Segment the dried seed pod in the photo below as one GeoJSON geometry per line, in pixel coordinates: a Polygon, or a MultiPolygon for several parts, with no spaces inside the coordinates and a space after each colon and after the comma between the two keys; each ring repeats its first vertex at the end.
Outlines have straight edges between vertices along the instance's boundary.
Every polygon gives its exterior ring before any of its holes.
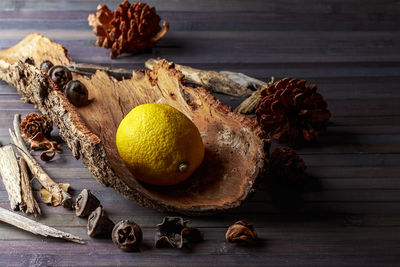
{"type": "Polygon", "coordinates": [[[40,116],[40,115],[36,113],[32,113],[27,115],[20,125],[22,137],[27,141],[35,136],[39,133],[42,133],[44,136],[49,137],[51,132],[53,128],[53,124],[51,120],[44,116],[40,116]]]}
{"type": "Polygon", "coordinates": [[[157,225],[158,229],[155,237],[156,241],[155,246],[158,248],[164,248],[168,247],[175,248],[190,247],[192,244],[203,240],[203,235],[197,228],[191,227],[185,227],[188,221],[184,221],[182,217],[164,217],[163,222],[157,225]]]}
{"type": "Polygon", "coordinates": [[[139,251],[139,246],[142,240],[142,235],[143,237],[142,231],[139,225],[132,221],[128,220],[124,220],[117,223],[113,228],[111,236],[113,241],[116,246],[122,250],[127,252],[132,251],[139,251]]]}
{"type": "Polygon", "coordinates": [[[75,203],[75,210],[76,216],[83,217],[87,216],[93,212],[100,204],[100,201],[87,189],[83,189],[81,193],[78,196],[75,203]]]}
{"type": "Polygon", "coordinates": [[[72,80],[72,76],[71,71],[67,68],[63,66],[59,65],[58,65],[51,67],[48,73],[49,76],[60,89],[64,89],[63,88],[68,82],[72,80]]]}
{"type": "Polygon", "coordinates": [[[319,135],[319,131],[324,130],[326,122],[331,116],[326,103],[321,95],[317,93],[317,85],[306,86],[306,81],[297,79],[285,78],[277,82],[265,85],[260,91],[261,99],[256,108],[257,119],[263,127],[264,130],[281,143],[285,143],[291,145],[295,145],[306,141],[310,141],[319,135]]]}
{"type": "Polygon", "coordinates": [[[235,243],[243,245],[248,244],[255,244],[257,239],[257,235],[252,224],[249,223],[244,220],[241,220],[236,222],[228,228],[228,229],[225,236],[227,241],[231,243],[235,243]]]}
{"type": "Polygon", "coordinates": [[[53,63],[47,60],[45,61],[44,61],[40,64],[40,68],[42,72],[47,73],[48,73],[49,70],[54,66],[53,63]]]}
{"type": "Polygon", "coordinates": [[[297,185],[301,183],[305,179],[306,175],[305,176],[306,165],[302,158],[298,155],[294,149],[285,147],[279,147],[275,148],[271,155],[270,160],[270,167],[271,179],[279,180],[282,183],[286,185],[297,185]]]}
{"type": "Polygon", "coordinates": [[[90,215],[88,219],[87,230],[88,236],[93,237],[97,235],[109,235],[112,231],[115,224],[111,221],[104,211],[102,206],[101,205],[95,209],[90,215]]]}
{"type": "Polygon", "coordinates": [[[65,94],[70,102],[71,103],[76,107],[80,107],[88,104],[89,103],[88,96],[88,91],[85,85],[80,82],[81,81],[75,80],[71,80],[73,81],[68,82],[64,90],[65,94]]]}
{"type": "Polygon", "coordinates": [[[150,8],[147,4],[139,2],[131,4],[126,0],[113,12],[105,5],[98,5],[96,13],[88,15],[89,25],[93,27],[93,32],[98,38],[96,45],[107,48],[111,48],[110,57],[114,58],[125,52],[137,52],[149,47],[153,47],[167,32],[170,26],[164,21],[162,30],[159,25],[161,19],[157,14],[154,7],[150,8]]]}
{"type": "Polygon", "coordinates": [[[31,65],[35,65],[34,59],[30,57],[27,57],[23,59],[23,63],[26,63],[31,65]]]}

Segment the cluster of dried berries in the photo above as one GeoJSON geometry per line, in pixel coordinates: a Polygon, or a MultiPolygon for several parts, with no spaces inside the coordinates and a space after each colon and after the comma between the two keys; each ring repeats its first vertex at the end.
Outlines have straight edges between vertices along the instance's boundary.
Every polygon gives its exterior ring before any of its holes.
{"type": "Polygon", "coordinates": [[[236,243],[240,245],[252,245],[256,244],[257,238],[257,234],[252,224],[251,224],[244,220],[241,220],[236,222],[228,228],[228,229],[225,236],[226,240],[231,243],[236,243]]]}
{"type": "Polygon", "coordinates": [[[155,238],[156,239],[155,246],[158,248],[164,248],[168,247],[171,248],[175,248],[190,247],[192,244],[203,240],[203,234],[197,228],[191,227],[187,227],[186,225],[188,221],[184,221],[182,217],[164,217],[162,223],[157,225],[158,230],[157,230],[155,238]]]}
{"type": "Polygon", "coordinates": [[[327,108],[327,105],[322,96],[316,92],[318,86],[314,85],[307,86],[305,80],[294,79],[290,78],[285,78],[277,82],[267,85],[260,90],[261,99],[256,108],[257,119],[260,123],[265,131],[281,143],[285,143],[291,145],[299,144],[305,141],[310,141],[318,135],[320,131],[324,129],[326,121],[332,116],[327,108]]]}
{"type": "Polygon", "coordinates": [[[140,51],[148,47],[152,47],[167,33],[169,26],[165,21],[162,28],[159,26],[160,18],[157,14],[154,7],[150,8],[147,4],[139,2],[131,4],[126,0],[113,12],[105,4],[97,6],[97,12],[88,16],[89,25],[93,27],[93,33],[99,38],[95,44],[111,50],[110,57],[114,58],[125,52],[130,52],[132,53],[140,51]]]}
{"type": "Polygon", "coordinates": [[[294,149],[285,147],[277,147],[272,153],[270,157],[270,172],[272,179],[276,179],[286,184],[297,185],[303,182],[306,176],[305,173],[306,165],[302,158],[298,155],[294,149]]]}
{"type": "Polygon", "coordinates": [[[40,156],[43,161],[50,161],[55,155],[61,153],[59,149],[60,145],[55,141],[51,141],[47,139],[50,137],[50,133],[53,129],[53,125],[51,121],[45,116],[41,116],[37,113],[33,113],[27,115],[24,120],[20,123],[21,134],[25,141],[30,143],[30,148],[34,150],[40,149],[44,149],[40,156]]]}
{"type": "Polygon", "coordinates": [[[40,67],[43,72],[47,73],[53,82],[56,87],[63,91],[70,103],[71,103],[75,106],[79,107],[87,105],[92,101],[88,99],[88,91],[85,85],[81,82],[77,80],[72,80],[72,74],[70,70],[64,66],[60,65],[53,66],[52,62],[46,60],[41,63],[40,67]]]}

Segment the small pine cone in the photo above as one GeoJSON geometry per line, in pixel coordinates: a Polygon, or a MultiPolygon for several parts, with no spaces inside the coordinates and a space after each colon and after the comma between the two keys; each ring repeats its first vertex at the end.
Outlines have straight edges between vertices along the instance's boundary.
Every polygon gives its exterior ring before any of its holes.
{"type": "Polygon", "coordinates": [[[147,4],[139,2],[131,4],[126,0],[113,12],[105,4],[97,6],[97,12],[88,16],[89,25],[93,27],[93,32],[98,38],[96,45],[111,49],[110,57],[114,58],[125,52],[129,52],[134,53],[143,50],[148,47],[153,47],[167,32],[169,28],[168,23],[164,22],[162,30],[159,24],[161,19],[157,14],[154,7],[150,8],[147,4]]]}
{"type": "Polygon", "coordinates": [[[306,141],[310,141],[318,135],[320,131],[324,129],[326,121],[332,116],[327,108],[327,104],[321,95],[316,93],[317,85],[306,86],[306,81],[292,78],[285,78],[277,82],[267,85],[260,90],[261,99],[256,108],[257,119],[260,123],[265,131],[281,143],[285,143],[291,145],[295,145],[306,141]]]}
{"type": "Polygon", "coordinates": [[[20,125],[21,131],[21,135],[22,135],[24,139],[28,139],[33,138],[36,134],[41,133],[48,138],[53,128],[53,123],[48,118],[44,116],[40,116],[40,115],[36,113],[32,113],[27,115],[20,125]]]}
{"type": "Polygon", "coordinates": [[[305,172],[306,168],[305,162],[297,154],[294,149],[285,147],[279,147],[275,148],[270,157],[270,168],[271,178],[280,183],[280,184],[293,185],[300,185],[306,178],[305,172]]]}

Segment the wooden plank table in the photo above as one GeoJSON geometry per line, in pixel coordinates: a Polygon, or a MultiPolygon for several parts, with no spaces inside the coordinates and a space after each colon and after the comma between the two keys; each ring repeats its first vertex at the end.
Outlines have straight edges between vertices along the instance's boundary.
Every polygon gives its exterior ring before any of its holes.
{"type": "MultiPolygon", "coordinates": [[[[144,245],[140,253],[122,253],[110,240],[89,238],[86,233],[86,219],[77,218],[71,211],[59,207],[55,208],[39,203],[44,215],[38,221],[83,237],[88,245],[80,245],[31,235],[0,222],[0,265],[73,266],[159,265],[164,266],[304,265],[317,266],[398,266],[400,258],[400,24],[400,3],[394,0],[326,0],[229,1],[219,0],[148,0],[171,25],[170,31],[157,47],[146,53],[134,56],[124,55],[114,60],[109,59],[107,50],[94,46],[95,37],[87,23],[88,14],[95,11],[99,1],[1,0],[0,5],[0,50],[12,46],[30,32],[39,32],[65,45],[74,61],[143,70],[145,60],[151,57],[164,57],[177,63],[204,69],[238,71],[263,80],[288,76],[302,78],[318,85],[319,91],[325,98],[333,115],[327,131],[312,145],[297,150],[308,166],[308,172],[320,180],[321,190],[303,194],[304,203],[299,211],[284,211],[274,206],[265,188],[261,188],[252,200],[239,209],[214,216],[190,218],[191,225],[200,227],[205,235],[205,241],[190,250],[157,249],[153,247],[155,226],[166,215],[137,205],[125,199],[111,189],[100,186],[80,162],[74,159],[67,148],[51,162],[42,164],[55,181],[71,182],[74,198],[84,188],[89,188],[98,196],[111,218],[116,222],[122,219],[132,219],[142,226],[144,233],[144,245]],[[254,223],[261,240],[256,247],[238,247],[225,242],[224,235],[229,224],[243,218],[254,223]]],[[[0,141],[5,144],[10,142],[8,131],[15,113],[27,114],[36,111],[32,105],[23,103],[15,90],[0,81],[0,141]]],[[[0,207],[10,208],[4,185],[0,182],[0,207]]],[[[242,99],[217,95],[226,104],[236,106],[242,99]]],[[[113,10],[119,2],[106,0],[113,10]]],[[[40,185],[33,183],[37,194],[40,185]]]]}

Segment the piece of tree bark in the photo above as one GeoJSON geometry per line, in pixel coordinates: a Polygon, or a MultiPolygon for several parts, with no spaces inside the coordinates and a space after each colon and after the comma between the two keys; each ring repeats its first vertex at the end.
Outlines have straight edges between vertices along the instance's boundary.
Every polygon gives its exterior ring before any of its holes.
{"type": "Polygon", "coordinates": [[[33,214],[37,216],[41,214],[41,211],[39,206],[35,198],[34,197],[28,171],[26,162],[24,158],[20,157],[18,160],[19,170],[20,168],[21,186],[21,194],[24,212],[33,214]]]}
{"type": "MultiPolygon", "coordinates": [[[[265,82],[249,77],[241,73],[237,73],[224,71],[219,73],[215,71],[197,69],[187,66],[175,64],[175,69],[181,71],[184,76],[185,80],[189,83],[205,87],[212,92],[221,93],[234,96],[246,97],[251,95],[253,91],[259,89],[265,82]]],[[[156,59],[152,58],[152,59],[147,60],[145,64],[146,68],[152,69],[164,59],[156,59]]]]}
{"type": "Polygon", "coordinates": [[[0,207],[0,221],[7,223],[16,227],[32,233],[37,235],[41,235],[47,237],[49,236],[62,239],[80,244],[85,244],[85,242],[79,237],[56,229],[45,225],[25,217],[18,214],[12,212],[0,207]]]}
{"type": "Polygon", "coordinates": [[[79,80],[87,87],[90,97],[96,99],[90,104],[80,108],[74,107],[60,90],[55,89],[47,76],[38,69],[41,61],[50,60],[56,65],[74,65],[61,45],[52,42],[46,38],[37,34],[31,34],[14,47],[0,52],[0,78],[15,87],[24,100],[32,103],[57,125],[61,136],[78,159],[81,155],[84,164],[102,185],[112,187],[126,197],[146,206],[162,211],[177,212],[193,215],[202,215],[224,211],[240,206],[253,192],[258,181],[265,174],[267,157],[269,152],[269,141],[263,133],[258,123],[240,114],[231,111],[229,107],[223,105],[202,87],[193,88],[184,84],[184,75],[176,69],[174,64],[166,61],[161,61],[150,71],[134,71],[134,78],[118,81],[103,71],[98,71],[89,78],[85,76],[73,73],[73,79],[79,80]],[[155,187],[138,182],[119,157],[115,142],[115,133],[122,118],[133,108],[138,105],[153,102],[162,102],[177,108],[193,121],[200,131],[206,151],[204,162],[188,180],[178,185],[169,187],[155,187]],[[28,65],[17,60],[22,56],[34,58],[36,66],[28,65]]]}
{"type": "Polygon", "coordinates": [[[12,147],[8,145],[9,146],[4,146],[0,147],[0,172],[9,198],[10,204],[12,210],[23,210],[22,198],[21,194],[20,171],[17,160],[12,147]]]}
{"type": "Polygon", "coordinates": [[[20,122],[21,124],[20,114],[15,114],[13,123],[14,125],[14,131],[8,129],[12,139],[18,150],[20,150],[22,157],[24,158],[32,173],[36,178],[54,197],[62,205],[67,208],[72,208],[72,199],[70,195],[66,192],[55,182],[54,182],[29,152],[21,135],[20,130],[20,122]]]}

